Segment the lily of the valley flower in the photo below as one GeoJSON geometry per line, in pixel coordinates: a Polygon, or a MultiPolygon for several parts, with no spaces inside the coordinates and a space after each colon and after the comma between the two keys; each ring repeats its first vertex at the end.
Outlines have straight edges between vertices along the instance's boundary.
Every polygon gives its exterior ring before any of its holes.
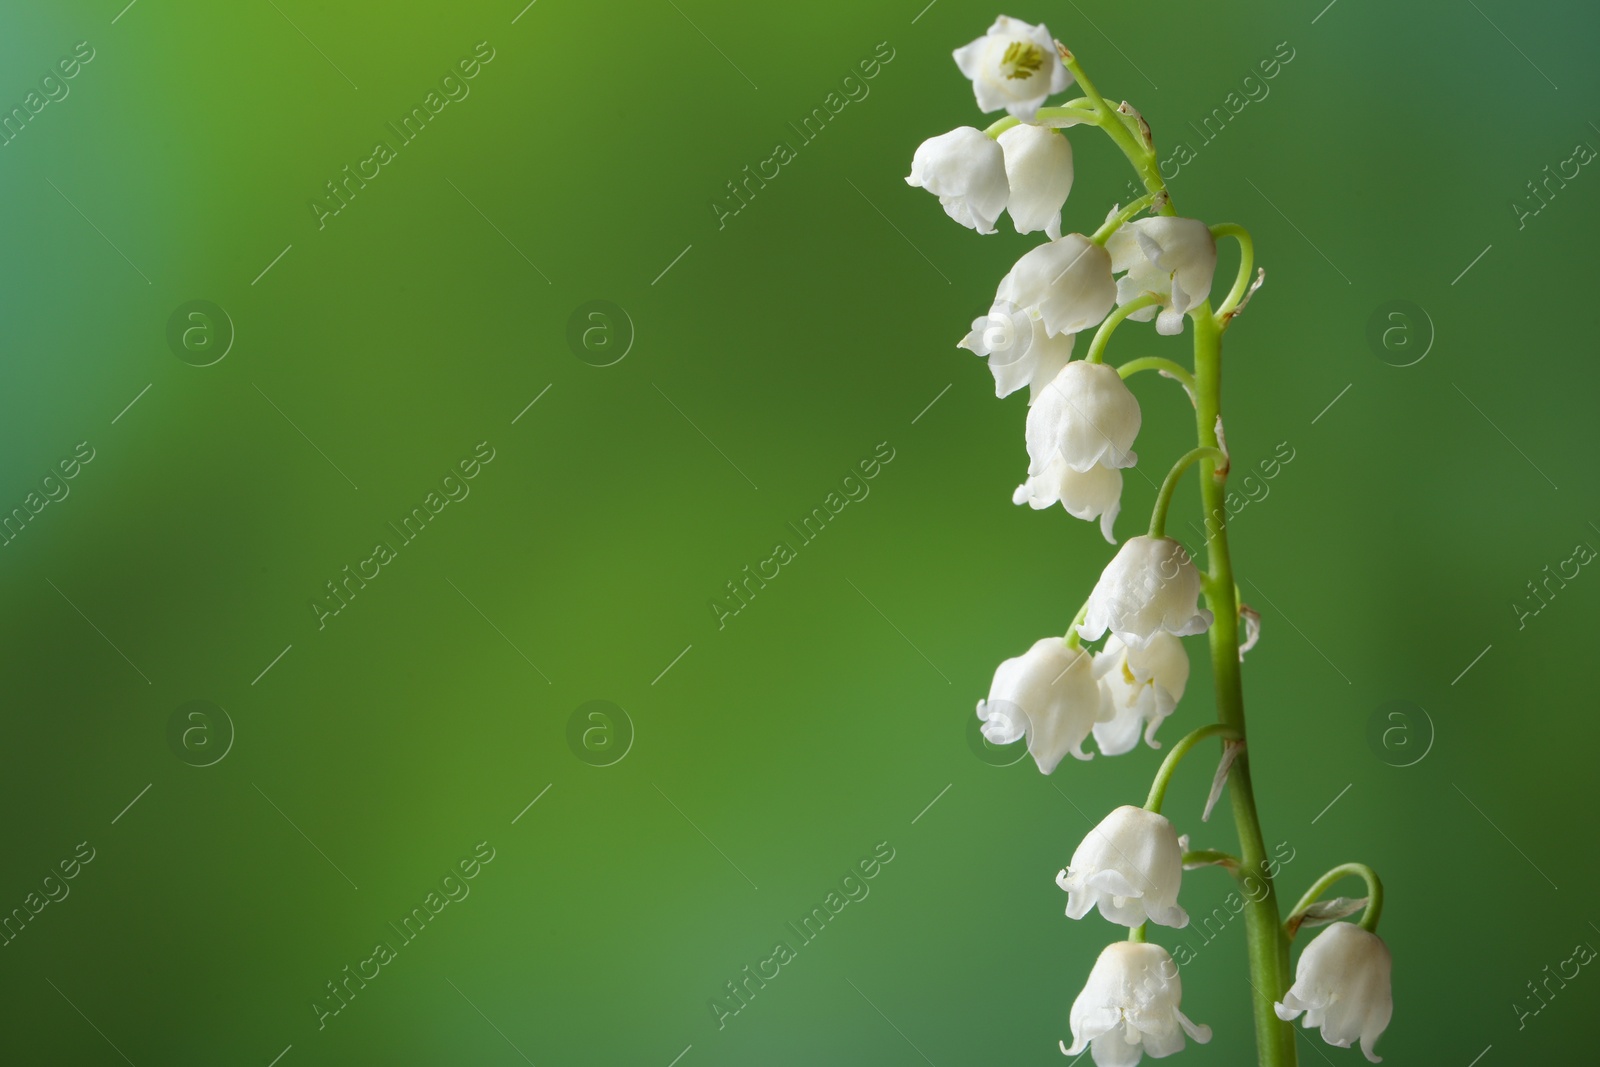
{"type": "Polygon", "coordinates": [[[1111,257],[1107,250],[1074,232],[1035,248],[1020,258],[998,287],[996,301],[1005,300],[1041,317],[1049,334],[1076,333],[1099,323],[1116,303],[1117,285],[1113,277],[1111,257]]]}
{"type": "Polygon", "coordinates": [[[1062,637],[1049,637],[1036,642],[1024,655],[1004,661],[996,670],[988,699],[978,703],[976,711],[984,738],[994,744],[1009,744],[1026,735],[1029,752],[1043,774],[1050,774],[1068,752],[1080,760],[1093,758],[1081,749],[1094,724],[1107,714],[1102,688],[1093,676],[1090,654],[1081,649],[1069,647],[1062,637]]]}
{"type": "Polygon", "coordinates": [[[1122,941],[1107,946],[1099,956],[1080,995],[1074,1001],[1069,1018],[1074,1041],[1071,1048],[1061,1041],[1062,1053],[1075,1057],[1090,1047],[1096,1067],[1136,1067],[1145,1052],[1157,1059],[1183,1050],[1186,1034],[1198,1043],[1210,1042],[1211,1028],[1193,1023],[1180,1010],[1182,988],[1176,964],[1166,950],[1155,944],[1122,941]]]}
{"type": "Polygon", "coordinates": [[[1043,24],[1034,25],[1003,15],[998,17],[986,34],[955,51],[954,58],[961,72],[972,80],[977,104],[986,113],[1004,108],[1022,122],[1032,122],[1045,98],[1066,89],[1074,80],[1060,60],[1052,35],[1043,24]]]}
{"type": "Polygon", "coordinates": [[[1089,598],[1086,616],[1077,629],[1084,640],[1096,640],[1111,630],[1128,648],[1145,649],[1160,632],[1184,637],[1205,631],[1214,619],[1210,611],[1197,607],[1202,584],[1200,574],[1183,546],[1170,538],[1141,535],[1128,539],[1102,573],[1089,598]]]}
{"type": "Polygon", "coordinates": [[[1304,1027],[1321,1029],[1323,1040],[1338,1047],[1348,1047],[1357,1040],[1370,1063],[1382,1062],[1372,1049],[1392,1019],[1391,954],[1381,937],[1349,922],[1331,924],[1304,949],[1297,964],[1295,981],[1275,1009],[1279,1018],[1289,1022],[1304,1012],[1304,1027]]]}
{"type": "Polygon", "coordinates": [[[1025,427],[1025,440],[1030,460],[1029,475],[1042,475],[1058,456],[1071,470],[1084,472],[1097,465],[1113,468],[1131,467],[1138,458],[1131,448],[1142,422],[1139,404],[1114,367],[1080,360],[1067,363],[1029,409],[1025,427]]]}
{"type": "MultiPolygon", "coordinates": [[[[1096,464],[1083,472],[1073,470],[1058,452],[1038,475],[1032,475],[1013,492],[1013,504],[1027,504],[1035,510],[1046,509],[1058,502],[1073,517],[1085,520],[1099,519],[1102,534],[1109,543],[1115,544],[1113,526],[1120,509],[1120,498],[1123,482],[1120,470],[1096,464]]],[[[1098,723],[1095,728],[1097,739],[1101,727],[1098,723]]]]}
{"type": "Polygon", "coordinates": [[[958,223],[984,234],[995,232],[994,222],[1005,208],[1009,194],[1004,153],[998,143],[978,129],[964,126],[924,141],[914,153],[911,172],[905,180],[911,186],[924,188],[938,196],[947,214],[958,223]]]}
{"type": "Polygon", "coordinates": [[[1010,189],[1007,210],[1019,235],[1044,230],[1052,239],[1061,237],[1061,210],[1073,184],[1073,159],[1071,145],[1065,136],[1043,126],[1023,124],[1005,131],[997,138],[1004,155],[1005,170],[1010,189]]]}
{"type": "Polygon", "coordinates": [[[1102,916],[1110,922],[1133,928],[1149,922],[1180,929],[1188,924],[1187,912],[1177,904],[1182,875],[1182,847],[1170,821],[1160,814],[1126,804],[1114,810],[1087,835],[1075,851],[1069,866],[1057,875],[1057,884],[1069,894],[1066,915],[1079,920],[1097,905],[1102,916]]]}
{"type": "Polygon", "coordinates": [[[1030,404],[1071,359],[1075,334],[1048,335],[1040,318],[1029,314],[1006,301],[997,301],[986,316],[974,320],[971,331],[957,345],[986,358],[996,382],[996,396],[1004,398],[1026,385],[1030,388],[1030,404]]]}
{"type": "Polygon", "coordinates": [[[1095,672],[1105,686],[1114,714],[1109,721],[1096,724],[1093,731],[1099,750],[1106,755],[1120,755],[1137,747],[1141,733],[1151,749],[1160,747],[1154,736],[1164,719],[1172,714],[1185,689],[1190,671],[1189,659],[1180,639],[1164,631],[1155,634],[1144,648],[1131,648],[1114,635],[1109,638],[1102,651],[1095,656],[1095,672]]]}
{"type": "Polygon", "coordinates": [[[1216,242],[1204,221],[1159,215],[1127,223],[1114,232],[1106,241],[1114,272],[1127,272],[1117,283],[1117,303],[1124,304],[1148,293],[1161,297],[1161,303],[1132,313],[1129,318],[1139,322],[1156,316],[1157,333],[1169,335],[1181,334],[1184,315],[1209,297],[1217,260],[1216,242]]]}

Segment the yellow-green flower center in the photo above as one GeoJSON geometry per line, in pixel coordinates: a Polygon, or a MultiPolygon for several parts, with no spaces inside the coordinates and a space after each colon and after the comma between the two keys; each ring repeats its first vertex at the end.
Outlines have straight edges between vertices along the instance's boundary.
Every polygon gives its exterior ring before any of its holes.
{"type": "Polygon", "coordinates": [[[1001,68],[1007,78],[1021,80],[1029,78],[1042,69],[1046,58],[1043,50],[1035,43],[1024,41],[1013,41],[1008,46],[1001,59],[1001,68]]]}

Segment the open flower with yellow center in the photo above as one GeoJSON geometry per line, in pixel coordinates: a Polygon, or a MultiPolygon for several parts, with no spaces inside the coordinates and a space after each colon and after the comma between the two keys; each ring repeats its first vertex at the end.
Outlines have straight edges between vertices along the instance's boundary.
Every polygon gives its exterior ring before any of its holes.
{"type": "Polygon", "coordinates": [[[955,51],[954,58],[961,72],[972,80],[978,106],[986,112],[1004,109],[1023,122],[1034,122],[1039,107],[1049,95],[1064,91],[1074,79],[1061,62],[1052,36],[1044,24],[1034,25],[1003,15],[998,17],[986,34],[955,51]]]}
{"type": "Polygon", "coordinates": [[[1152,749],[1161,747],[1154,735],[1164,719],[1172,714],[1185,689],[1190,671],[1188,656],[1180,639],[1163,630],[1153,634],[1145,648],[1130,648],[1113,633],[1103,650],[1095,655],[1095,672],[1106,688],[1115,715],[1109,721],[1096,724],[1093,731],[1097,745],[1104,755],[1120,755],[1137,747],[1141,734],[1152,749]]]}

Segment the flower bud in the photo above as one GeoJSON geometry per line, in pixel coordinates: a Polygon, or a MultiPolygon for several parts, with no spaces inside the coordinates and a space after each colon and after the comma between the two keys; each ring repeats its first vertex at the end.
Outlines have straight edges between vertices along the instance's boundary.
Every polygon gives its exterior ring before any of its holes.
{"type": "Polygon", "coordinates": [[[1069,1048],[1063,1041],[1060,1050],[1067,1056],[1079,1056],[1093,1043],[1093,1060],[1097,1067],[1135,1067],[1146,1052],[1155,1059],[1183,1050],[1185,1033],[1198,1043],[1210,1042],[1211,1028],[1193,1023],[1180,1010],[1182,988],[1176,963],[1165,949],[1155,944],[1122,941],[1107,946],[1098,957],[1084,988],[1071,1007],[1070,1024],[1075,1043],[1069,1048]]]}
{"type": "Polygon", "coordinates": [[[1100,323],[1115,304],[1118,286],[1112,275],[1112,260],[1107,250],[1080,234],[1072,233],[1034,248],[1019,259],[1000,284],[996,296],[1042,317],[1049,334],[1076,333],[1100,323]]]}
{"type": "Polygon", "coordinates": [[[1217,260],[1217,246],[1208,226],[1200,220],[1157,215],[1127,223],[1106,239],[1114,272],[1128,272],[1117,282],[1117,301],[1119,305],[1150,293],[1161,298],[1160,304],[1138,310],[1128,317],[1138,322],[1157,318],[1157,333],[1171,336],[1182,332],[1183,316],[1209,298],[1217,260]]]}
{"type": "Polygon", "coordinates": [[[1320,1028],[1324,1041],[1338,1047],[1348,1047],[1358,1039],[1364,1055],[1372,1063],[1382,1062],[1372,1048],[1392,1020],[1393,1006],[1391,979],[1392,957],[1382,938],[1352,923],[1337,922],[1329,926],[1305,947],[1296,966],[1295,981],[1275,1009],[1279,1018],[1289,1022],[1304,1012],[1304,1028],[1320,1028]]]}
{"type": "Polygon", "coordinates": [[[995,301],[988,315],[974,320],[971,330],[957,345],[986,358],[996,382],[996,396],[1004,398],[1026,385],[1030,390],[1030,404],[1070,360],[1075,338],[1073,334],[1048,335],[1040,318],[1026,312],[1007,301],[995,301]]]}
{"type": "Polygon", "coordinates": [[[979,130],[965,126],[924,141],[914,153],[911,173],[905,180],[911,186],[924,188],[938,196],[947,214],[960,224],[984,234],[995,232],[994,221],[1005,208],[1009,193],[1003,151],[995,141],[979,130]]]}
{"type": "Polygon", "coordinates": [[[1081,749],[1094,724],[1107,714],[1103,690],[1093,676],[1091,656],[1081,649],[1069,647],[1062,637],[1049,637],[1036,642],[1024,655],[1004,661],[996,670],[988,699],[977,704],[977,717],[984,722],[980,732],[991,744],[1009,744],[1026,735],[1029,751],[1043,774],[1050,774],[1068,752],[1082,761],[1092,757],[1081,749]]]}
{"type": "Polygon", "coordinates": [[[1084,472],[1097,465],[1114,468],[1132,467],[1138,458],[1131,448],[1142,422],[1139,404],[1114,367],[1079,360],[1067,363],[1028,411],[1025,429],[1030,475],[1041,475],[1058,455],[1071,470],[1084,472]]]}
{"type": "Polygon", "coordinates": [[[1097,640],[1110,630],[1128,647],[1143,650],[1158,633],[1187,636],[1205,631],[1214,619],[1210,611],[1197,607],[1202,584],[1200,574],[1183,546],[1170,538],[1141,535],[1129,539],[1107,565],[1089,597],[1086,615],[1078,630],[1084,640],[1097,640]]]}
{"type": "Polygon", "coordinates": [[[1041,473],[1031,476],[1013,492],[1013,504],[1027,504],[1035,510],[1046,509],[1058,502],[1073,517],[1085,520],[1100,519],[1101,533],[1108,542],[1114,544],[1113,525],[1120,510],[1120,498],[1123,482],[1120,470],[1099,465],[1092,466],[1085,472],[1074,471],[1058,453],[1050,461],[1041,473]]]}
{"type": "Polygon", "coordinates": [[[1069,866],[1057,875],[1057,884],[1069,894],[1066,916],[1079,920],[1097,905],[1105,920],[1131,928],[1150,922],[1174,928],[1186,927],[1190,919],[1177,902],[1182,876],[1182,848],[1171,822],[1160,814],[1126,804],[1114,810],[1087,835],[1075,851],[1069,866]]]}
{"type": "Polygon", "coordinates": [[[1017,233],[1025,234],[1043,230],[1053,239],[1061,236],[1061,210],[1071,190],[1074,175],[1072,148],[1066,137],[1046,127],[1023,124],[1000,133],[998,143],[1003,151],[1005,170],[1010,189],[1007,209],[1017,233]]]}

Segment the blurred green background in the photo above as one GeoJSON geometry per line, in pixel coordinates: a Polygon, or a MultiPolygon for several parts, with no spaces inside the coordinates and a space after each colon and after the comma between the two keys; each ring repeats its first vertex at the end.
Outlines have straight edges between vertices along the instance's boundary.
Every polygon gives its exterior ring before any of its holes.
{"type": "MultiPolygon", "coordinates": [[[[6,219],[0,509],[24,508],[0,554],[5,603],[0,911],[22,910],[0,952],[4,1058],[15,1063],[948,1064],[1059,1062],[1069,1006],[1112,927],[1067,921],[1053,878],[1093,820],[1144,793],[1157,753],[1037,770],[971,744],[973,710],[998,662],[1065,625],[1110,552],[1090,525],[1007,502],[1024,469],[1022,396],[996,401],[983,362],[953,347],[1031,238],[965,232],[902,179],[922,138],[982,119],[949,52],[984,31],[996,9],[952,0],[763,6],[709,0],[432,4],[76,0],[2,6],[0,110],[23,109],[0,153],[6,219]],[[876,850],[892,857],[813,943],[788,930],[876,850]],[[893,457],[811,544],[788,530],[875,453],[893,457]],[[797,556],[721,626],[711,603],[782,540],[797,556]],[[797,955],[720,1027],[711,1003],[783,940],[797,955]],[[394,930],[476,848],[486,863],[411,943],[394,930]],[[311,603],[371,556],[379,540],[396,553],[322,625],[311,603]],[[876,57],[876,73],[809,143],[791,128],[876,57]],[[401,947],[335,1016],[329,989],[383,940],[401,947]],[[348,166],[371,176],[321,228],[313,204],[348,166]],[[728,190],[781,142],[795,155],[738,206],[728,190]],[[409,144],[389,129],[433,92],[443,101],[409,144]],[[390,529],[432,494],[438,513],[409,545],[390,529]]],[[[1325,867],[1359,858],[1386,878],[1397,1014],[1379,1049],[1390,1063],[1569,1062],[1587,1047],[1600,976],[1528,991],[1600,931],[1592,904],[1593,619],[1600,577],[1541,583],[1582,545],[1597,547],[1596,174],[1538,183],[1600,137],[1592,5],[1313,2],[1011,7],[1068,42],[1106,93],[1141,108],[1164,150],[1192,149],[1171,187],[1181,212],[1251,227],[1269,283],[1228,337],[1225,411],[1236,465],[1294,453],[1233,523],[1237,567],[1266,632],[1245,666],[1255,770],[1268,840],[1294,850],[1280,885],[1291,900],[1325,867]],[[1405,327],[1375,347],[1373,321],[1405,327]]],[[[1251,1060],[1241,922],[1186,932],[1185,1010],[1217,1032],[1186,1064],[1251,1060]]],[[[1173,383],[1141,376],[1145,424],[1118,534],[1140,530],[1160,474],[1191,438],[1190,410],[1173,383]]],[[[1091,228],[1126,187],[1128,170],[1103,140],[1079,131],[1068,228],[1091,228]]],[[[1182,773],[1167,808],[1198,845],[1233,846],[1227,819],[1198,823],[1208,768],[1182,773]]],[[[1168,740],[1212,715],[1203,644],[1190,641],[1197,668],[1168,740]]],[[[1186,341],[1128,329],[1111,356],[1184,355],[1186,341]]],[[[1191,915],[1221,904],[1227,879],[1203,870],[1185,880],[1191,915]]],[[[1301,1062],[1360,1063],[1313,1038],[1301,1062]]],[[[1179,493],[1174,530],[1196,513],[1192,484],[1179,493]]]]}

